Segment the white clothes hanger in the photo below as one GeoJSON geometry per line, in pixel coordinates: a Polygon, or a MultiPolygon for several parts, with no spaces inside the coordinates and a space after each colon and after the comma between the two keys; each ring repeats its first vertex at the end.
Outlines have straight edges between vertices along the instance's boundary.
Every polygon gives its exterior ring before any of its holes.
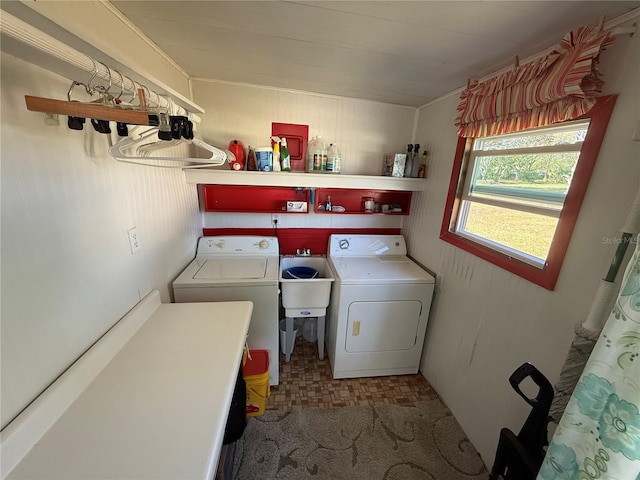
{"type": "Polygon", "coordinates": [[[234,161],[235,157],[232,152],[211,145],[196,137],[190,140],[168,141],[160,140],[156,142],[145,143],[145,141],[153,137],[157,138],[158,128],[154,127],[142,132],[130,132],[129,137],[115,144],[109,148],[109,153],[115,160],[125,163],[168,168],[181,168],[186,169],[211,167],[223,165],[227,160],[234,161]],[[209,152],[210,156],[206,158],[190,157],[172,157],[152,156],[151,153],[155,150],[178,145],[182,142],[190,142],[195,146],[209,152]],[[154,163],[158,161],[176,162],[180,165],[165,165],[154,163]],[[124,152],[130,149],[136,151],[135,156],[124,152]]]}

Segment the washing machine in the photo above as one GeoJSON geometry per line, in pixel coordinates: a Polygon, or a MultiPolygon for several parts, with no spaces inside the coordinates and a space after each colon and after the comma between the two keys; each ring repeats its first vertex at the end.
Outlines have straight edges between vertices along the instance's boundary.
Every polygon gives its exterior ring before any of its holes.
{"type": "Polygon", "coordinates": [[[330,235],[328,249],[328,259],[335,274],[335,280],[332,291],[326,330],[326,345],[334,379],[391,375],[414,374],[418,372],[424,340],[435,283],[435,278],[408,257],[403,235],[330,235]]]}
{"type": "Polygon", "coordinates": [[[199,239],[195,258],[178,277],[173,283],[174,299],[176,303],[189,302],[239,301],[250,300],[254,304],[247,342],[250,349],[263,349],[269,351],[269,385],[277,385],[279,381],[279,329],[278,325],[279,273],[279,245],[276,237],[244,236],[206,236],[199,239]]]}

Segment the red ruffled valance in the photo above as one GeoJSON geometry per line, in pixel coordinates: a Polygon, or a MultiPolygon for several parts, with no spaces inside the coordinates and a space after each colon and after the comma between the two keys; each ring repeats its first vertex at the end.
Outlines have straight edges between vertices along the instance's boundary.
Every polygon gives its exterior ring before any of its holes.
{"type": "Polygon", "coordinates": [[[603,83],[596,68],[599,55],[604,48],[612,43],[613,37],[607,32],[603,32],[597,27],[583,26],[565,35],[557,49],[544,57],[483,82],[471,82],[461,95],[455,124],[459,127],[459,135],[465,137],[482,137],[520,131],[573,119],[582,116],[592,108],[597,94],[601,92],[603,83]]]}

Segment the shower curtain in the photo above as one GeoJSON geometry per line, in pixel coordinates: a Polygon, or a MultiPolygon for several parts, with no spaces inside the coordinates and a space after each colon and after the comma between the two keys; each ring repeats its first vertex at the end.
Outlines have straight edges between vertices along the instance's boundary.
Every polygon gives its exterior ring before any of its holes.
{"type": "Polygon", "coordinates": [[[627,267],[616,303],[593,350],[554,435],[536,480],[640,480],[640,249],[635,238],[636,249],[627,267]]]}

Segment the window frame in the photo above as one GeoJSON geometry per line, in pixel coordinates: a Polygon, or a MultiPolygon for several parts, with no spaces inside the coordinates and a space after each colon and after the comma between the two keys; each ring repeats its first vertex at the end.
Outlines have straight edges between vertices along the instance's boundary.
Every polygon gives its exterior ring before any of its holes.
{"type": "Polygon", "coordinates": [[[585,115],[572,120],[590,119],[590,123],[563,207],[558,218],[558,222],[544,267],[540,268],[491,248],[484,243],[478,243],[451,230],[455,228],[461,210],[462,196],[465,178],[473,173],[468,170],[472,138],[459,137],[457,145],[439,238],[449,243],[548,290],[554,290],[588,186],[617,97],[615,94],[598,98],[593,108],[585,115]]]}

